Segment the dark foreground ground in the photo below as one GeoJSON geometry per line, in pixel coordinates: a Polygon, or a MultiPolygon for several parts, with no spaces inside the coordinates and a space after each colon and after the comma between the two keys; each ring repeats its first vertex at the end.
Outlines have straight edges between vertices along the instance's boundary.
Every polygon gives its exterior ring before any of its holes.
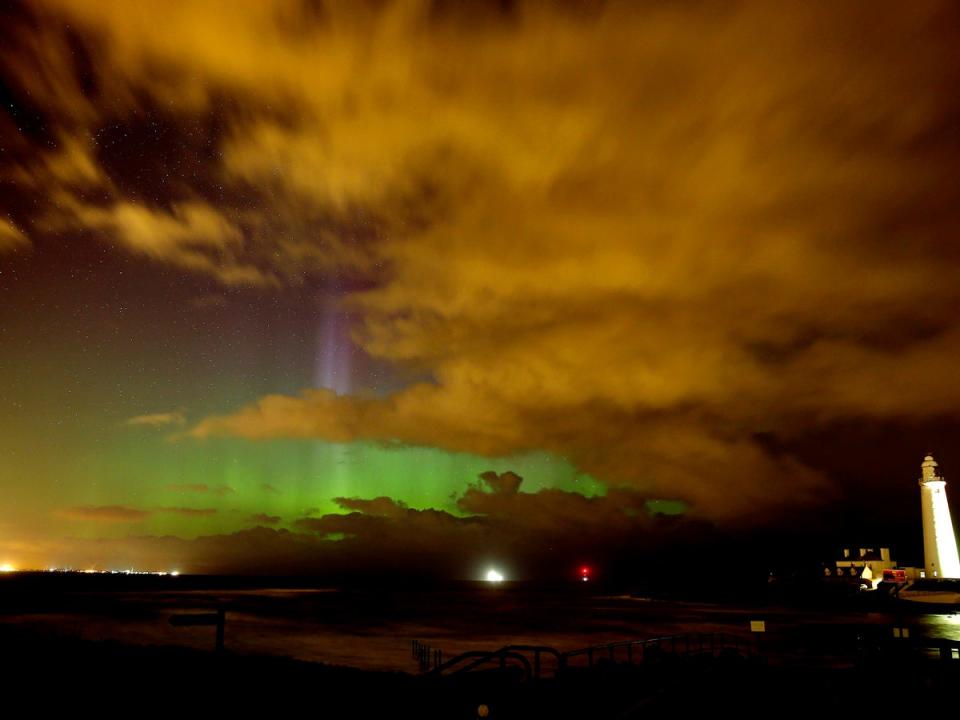
{"type": "Polygon", "coordinates": [[[467,585],[432,588],[332,588],[225,578],[163,578],[62,576],[39,573],[0,579],[0,718],[67,715],[71,717],[273,717],[294,713],[320,718],[479,718],[520,718],[773,717],[788,716],[863,717],[881,714],[954,713],[960,686],[960,615],[908,614],[878,598],[767,596],[729,601],[696,601],[636,596],[607,588],[467,585]],[[496,660],[469,672],[429,676],[418,674],[414,640],[430,648],[424,659],[450,661],[459,654],[516,645],[547,645],[569,655],[544,659],[539,680],[513,657],[501,671],[496,660]],[[226,611],[225,653],[213,653],[214,628],[171,626],[171,617],[189,614],[209,615],[220,608],[226,611]],[[667,637],[654,651],[606,646],[609,642],[667,637]],[[754,619],[766,623],[763,634],[751,633],[754,619]],[[578,648],[599,645],[589,656],[578,648]],[[909,641],[893,636],[909,629],[909,641]],[[728,638],[717,645],[702,638],[728,638]]]}
{"type": "Polygon", "coordinates": [[[483,671],[439,678],[412,674],[367,671],[273,657],[243,656],[182,648],[125,645],[63,637],[9,625],[0,628],[4,706],[20,710],[8,717],[49,716],[54,712],[95,712],[97,717],[154,717],[173,713],[179,717],[250,717],[294,712],[320,718],[474,718],[482,715],[481,704],[486,706],[489,718],[619,718],[707,716],[765,717],[825,714],[829,717],[864,717],[880,713],[953,712],[960,683],[960,661],[935,660],[904,650],[865,653],[846,668],[776,666],[762,657],[746,658],[731,652],[714,657],[664,655],[639,665],[602,663],[591,668],[573,668],[547,679],[523,681],[517,669],[483,671]]]}

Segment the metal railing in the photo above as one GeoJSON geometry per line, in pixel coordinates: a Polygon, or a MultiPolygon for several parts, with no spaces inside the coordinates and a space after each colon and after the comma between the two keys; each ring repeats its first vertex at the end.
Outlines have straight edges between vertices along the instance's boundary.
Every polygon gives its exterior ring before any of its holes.
{"type": "Polygon", "coordinates": [[[512,665],[521,667],[523,680],[541,679],[548,670],[554,675],[568,668],[581,665],[580,658],[584,659],[587,667],[602,663],[636,664],[673,657],[709,656],[714,657],[726,651],[742,656],[752,656],[753,650],[749,641],[736,635],[716,633],[700,633],[687,635],[675,635],[594,645],[566,652],[548,646],[530,645],[510,645],[491,651],[477,650],[464,652],[443,662],[442,653],[414,640],[414,658],[419,662],[421,671],[436,675],[464,673],[488,667],[502,670],[512,665]],[[553,662],[543,663],[547,657],[553,662]]]}
{"type": "Polygon", "coordinates": [[[413,659],[417,661],[421,672],[425,672],[438,667],[442,664],[442,659],[443,655],[442,650],[433,648],[429,645],[422,643],[417,640],[412,640],[412,653],[413,659]]]}
{"type": "Polygon", "coordinates": [[[543,658],[548,655],[554,659],[553,668],[554,673],[563,666],[563,654],[553,648],[547,646],[511,645],[491,651],[478,650],[462,653],[434,667],[430,672],[439,676],[445,673],[458,674],[479,669],[486,665],[492,665],[501,670],[505,670],[512,662],[520,666],[523,672],[523,680],[540,679],[544,670],[543,658]]]}
{"type": "Polygon", "coordinates": [[[637,640],[633,640],[594,645],[564,653],[564,666],[569,666],[571,658],[585,657],[587,666],[591,667],[598,662],[624,663],[631,664],[665,657],[715,656],[725,651],[731,651],[739,655],[748,656],[755,654],[755,649],[750,641],[737,635],[722,633],[693,633],[695,634],[673,635],[637,640]]]}
{"type": "MultiPolygon", "coordinates": [[[[522,680],[539,680],[547,674],[554,676],[566,670],[603,665],[636,665],[682,659],[737,657],[745,659],[759,657],[765,660],[770,648],[758,638],[728,633],[692,633],[598,644],[564,652],[548,646],[532,645],[510,645],[494,650],[475,650],[462,653],[444,661],[442,652],[417,641],[413,641],[413,657],[418,661],[421,672],[436,675],[452,675],[484,669],[505,669],[519,666],[522,680]]],[[[890,634],[880,633],[858,635],[856,648],[849,648],[862,659],[879,656],[889,658],[906,655],[960,664],[960,641],[940,638],[931,638],[915,634],[904,628],[894,628],[890,634]]]]}

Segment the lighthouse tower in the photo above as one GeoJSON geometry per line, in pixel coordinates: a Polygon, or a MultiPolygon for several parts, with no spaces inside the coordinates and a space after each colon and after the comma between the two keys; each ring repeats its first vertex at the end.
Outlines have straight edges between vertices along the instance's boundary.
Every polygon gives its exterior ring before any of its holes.
{"type": "Polygon", "coordinates": [[[945,490],[945,481],[937,472],[938,464],[931,455],[927,455],[922,464],[922,475],[920,479],[926,577],[960,578],[960,559],[945,490]]]}

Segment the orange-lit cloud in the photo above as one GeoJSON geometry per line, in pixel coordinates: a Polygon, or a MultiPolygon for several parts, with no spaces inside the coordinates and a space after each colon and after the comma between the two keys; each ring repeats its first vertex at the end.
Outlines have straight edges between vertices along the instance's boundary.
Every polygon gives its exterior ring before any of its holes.
{"type": "Polygon", "coordinates": [[[77,221],[84,227],[101,230],[129,250],[155,260],[171,263],[187,270],[209,273],[226,285],[259,285],[274,282],[270,276],[262,272],[254,265],[236,259],[243,249],[243,232],[214,209],[196,200],[174,206],[169,212],[147,208],[130,202],[119,202],[108,208],[78,206],[75,211],[77,221]]]}
{"type": "MultiPolygon", "coordinates": [[[[870,5],[747,2],[722,5],[605,4],[589,11],[529,2],[508,11],[442,7],[429,3],[229,3],[109,3],[57,0],[37,10],[39,32],[21,33],[19,52],[2,54],[5,68],[57,122],[56,149],[18,155],[3,179],[25,189],[46,188],[49,203],[18,226],[51,234],[80,233],[176,271],[267,291],[332,275],[359,279],[345,301],[360,320],[354,339],[367,354],[430,378],[384,396],[338,396],[326,390],[252,398],[233,413],[205,418],[188,432],[194,437],[315,438],[409,443],[493,456],[548,449],[611,486],[644,497],[681,498],[699,515],[722,520],[756,518],[829,499],[834,480],[759,438],[786,440],[837,420],[928,420],[956,410],[960,397],[950,360],[960,351],[957,231],[960,227],[956,34],[957,8],[948,2],[870,5]],[[198,158],[158,193],[118,133],[120,150],[90,140],[101,127],[132,124],[144,105],[198,158]],[[76,27],[96,92],[83,92],[63,26],[76,27]]],[[[461,501],[470,507],[522,501],[475,489],[461,501]]]]}
{"type": "Polygon", "coordinates": [[[8,220],[0,217],[0,253],[11,250],[24,248],[30,245],[29,239],[24,234],[21,230],[8,220]]]}
{"type": "Polygon", "coordinates": [[[186,421],[184,414],[180,411],[175,411],[164,413],[154,413],[141,415],[130,418],[125,423],[131,426],[144,426],[158,428],[173,425],[183,425],[186,421]]]}

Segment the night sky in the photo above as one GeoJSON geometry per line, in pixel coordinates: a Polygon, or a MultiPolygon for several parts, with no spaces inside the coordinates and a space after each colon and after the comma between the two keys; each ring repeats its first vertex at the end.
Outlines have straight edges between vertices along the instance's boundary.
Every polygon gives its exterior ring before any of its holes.
{"type": "Polygon", "coordinates": [[[234,0],[0,1],[0,566],[155,569],[188,572],[377,572],[409,568],[443,577],[474,577],[493,562],[511,577],[572,573],[583,562],[616,568],[684,546],[706,555],[725,538],[781,538],[792,548],[866,539],[898,545],[914,563],[920,542],[919,464],[928,450],[960,489],[960,7],[950,2],[556,2],[349,2],[234,0]]]}

